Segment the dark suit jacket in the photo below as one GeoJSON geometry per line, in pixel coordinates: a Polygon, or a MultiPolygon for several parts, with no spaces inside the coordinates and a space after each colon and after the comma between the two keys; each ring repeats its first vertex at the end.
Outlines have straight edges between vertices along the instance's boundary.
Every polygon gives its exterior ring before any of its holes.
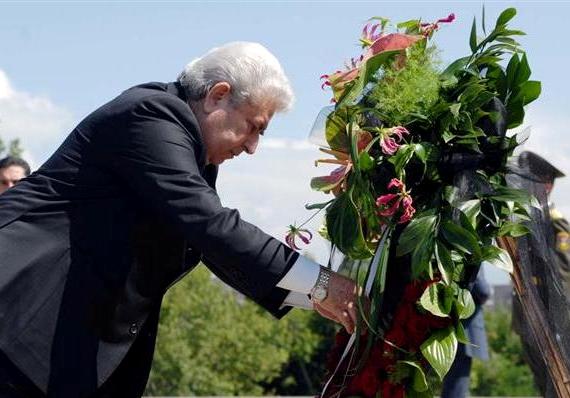
{"type": "Polygon", "coordinates": [[[150,83],[129,89],[85,118],[71,133],[50,159],[37,171],[0,197],[0,349],[39,387],[51,397],[86,397],[102,385],[113,397],[141,396],[150,369],[161,300],[168,287],[187,272],[201,259],[222,279],[279,317],[279,307],[288,292],[274,287],[297,259],[297,254],[253,225],[241,220],[238,211],[222,207],[214,187],[217,168],[205,165],[205,149],[198,124],[178,83],[150,83]]]}

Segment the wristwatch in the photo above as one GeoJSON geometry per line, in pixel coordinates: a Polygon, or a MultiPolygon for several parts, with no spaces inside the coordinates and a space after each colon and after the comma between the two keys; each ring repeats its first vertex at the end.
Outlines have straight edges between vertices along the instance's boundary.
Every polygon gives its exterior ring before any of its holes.
{"type": "Polygon", "coordinates": [[[328,294],[328,289],[330,280],[332,275],[332,271],[325,267],[320,267],[320,271],[316,282],[310,293],[310,300],[316,303],[320,303],[325,300],[328,294]]]}

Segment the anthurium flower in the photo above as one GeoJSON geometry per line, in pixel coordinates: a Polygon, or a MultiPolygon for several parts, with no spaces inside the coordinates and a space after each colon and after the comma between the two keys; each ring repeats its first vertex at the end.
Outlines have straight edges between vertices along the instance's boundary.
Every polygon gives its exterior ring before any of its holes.
{"type": "Polygon", "coordinates": [[[408,135],[409,131],[405,127],[401,126],[397,126],[395,127],[382,129],[380,132],[381,136],[380,141],[380,145],[384,154],[389,155],[393,155],[398,149],[401,145],[400,143],[403,139],[404,135],[408,135]]]}
{"type": "Polygon", "coordinates": [[[370,46],[367,53],[364,55],[364,59],[367,59],[373,56],[385,51],[404,50],[411,46],[417,42],[423,39],[423,37],[418,35],[412,35],[397,33],[393,33],[391,34],[383,35],[373,42],[370,46]]]}
{"type": "Polygon", "coordinates": [[[413,201],[403,182],[397,178],[393,178],[387,186],[387,190],[394,189],[398,192],[393,193],[389,193],[379,196],[376,201],[376,204],[379,208],[378,214],[383,217],[391,218],[399,211],[401,211],[401,215],[397,223],[405,223],[411,220],[415,212],[415,208],[412,206],[413,201]]]}
{"type": "MultiPolygon", "coordinates": [[[[375,29],[371,27],[372,36],[368,33],[370,37],[376,39],[370,44],[366,53],[360,56],[357,60],[352,59],[351,66],[345,71],[336,71],[335,73],[322,75],[320,78],[325,80],[321,87],[324,89],[327,85],[333,90],[334,96],[333,102],[339,98],[347,84],[357,78],[360,70],[360,66],[370,58],[383,52],[397,50],[404,50],[420,40],[424,39],[424,36],[395,33],[385,35],[381,32],[378,36],[374,34],[375,29]]],[[[399,67],[403,66],[403,55],[398,58],[396,63],[399,67]]]]}
{"type": "Polygon", "coordinates": [[[309,244],[313,236],[311,232],[307,229],[301,228],[294,225],[289,225],[289,231],[286,236],[285,240],[288,246],[295,250],[299,251],[300,249],[296,243],[296,238],[298,238],[305,244],[309,244]]]}

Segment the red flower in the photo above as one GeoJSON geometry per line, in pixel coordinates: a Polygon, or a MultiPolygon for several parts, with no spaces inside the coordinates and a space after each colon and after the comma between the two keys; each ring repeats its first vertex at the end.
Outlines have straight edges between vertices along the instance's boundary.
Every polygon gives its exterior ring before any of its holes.
{"type": "Polygon", "coordinates": [[[403,385],[399,384],[393,384],[388,381],[384,381],[382,384],[381,393],[381,397],[384,398],[404,398],[405,396],[405,389],[403,385]]]}
{"type": "Polygon", "coordinates": [[[412,206],[413,202],[412,198],[406,190],[405,184],[398,179],[394,178],[387,184],[387,189],[396,189],[400,192],[382,195],[377,198],[376,204],[379,208],[378,214],[383,217],[392,217],[400,209],[402,213],[397,223],[404,223],[409,221],[413,216],[415,212],[415,208],[412,206]]]}

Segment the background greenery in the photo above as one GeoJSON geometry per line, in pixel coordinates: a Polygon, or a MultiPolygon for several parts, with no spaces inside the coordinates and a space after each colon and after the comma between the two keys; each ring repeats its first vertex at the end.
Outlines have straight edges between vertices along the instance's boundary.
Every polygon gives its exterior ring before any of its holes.
{"type": "Polygon", "coordinates": [[[23,150],[20,145],[20,141],[21,140],[17,139],[12,140],[7,143],[3,142],[5,141],[0,137],[0,158],[10,155],[10,156],[21,157],[23,150]]]}
{"type": "MultiPolygon", "coordinates": [[[[170,290],[164,300],[155,359],[146,394],[153,396],[205,395],[313,395],[317,393],[324,374],[324,365],[337,327],[332,323],[309,311],[294,310],[278,322],[258,307],[222,284],[204,267],[200,266],[170,290]]],[[[538,396],[538,392],[534,386],[531,372],[524,362],[520,340],[511,330],[510,310],[502,308],[492,311],[487,309],[485,316],[491,354],[490,362],[474,361],[472,376],[472,394],[480,396],[538,396]]]]}

